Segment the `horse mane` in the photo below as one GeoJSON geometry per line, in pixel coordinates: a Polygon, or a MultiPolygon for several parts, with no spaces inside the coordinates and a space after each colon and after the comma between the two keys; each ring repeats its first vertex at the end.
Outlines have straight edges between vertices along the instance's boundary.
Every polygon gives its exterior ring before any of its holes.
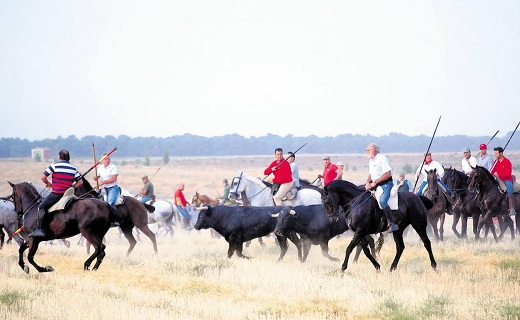
{"type": "Polygon", "coordinates": [[[243,178],[257,185],[262,188],[269,187],[273,185],[256,177],[253,177],[246,174],[242,172],[242,178],[243,178]]]}
{"type": "Polygon", "coordinates": [[[498,183],[491,173],[484,167],[476,165],[475,170],[479,169],[484,172],[485,172],[485,174],[489,180],[496,184],[498,184],[498,183]]]}

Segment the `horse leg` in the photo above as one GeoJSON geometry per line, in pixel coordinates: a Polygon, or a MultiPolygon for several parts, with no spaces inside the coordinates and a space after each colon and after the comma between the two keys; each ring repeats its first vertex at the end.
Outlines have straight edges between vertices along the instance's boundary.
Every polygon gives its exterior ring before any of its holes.
{"type": "Polygon", "coordinates": [[[356,246],[356,250],[355,255],[353,259],[353,262],[356,263],[358,262],[359,257],[362,250],[362,248],[361,244],[359,244],[356,246]]]}
{"type": "Polygon", "coordinates": [[[124,228],[120,228],[122,231],[126,239],[128,240],[129,244],[130,245],[128,250],[127,251],[127,257],[128,257],[134,248],[137,242],[134,237],[133,235],[132,228],[134,227],[130,226],[131,227],[125,226],[124,228]]]}
{"type": "Polygon", "coordinates": [[[432,251],[431,242],[427,235],[426,230],[421,230],[415,229],[422,241],[424,246],[428,253],[430,259],[431,265],[434,270],[436,270],[437,263],[436,262],[432,251]]]}
{"type": "Polygon", "coordinates": [[[452,230],[456,236],[458,238],[462,238],[462,234],[458,232],[457,228],[456,228],[459,221],[461,217],[461,215],[460,214],[455,212],[453,216],[452,230]]]}
{"type": "Polygon", "coordinates": [[[465,215],[461,216],[462,221],[461,234],[461,238],[467,239],[467,232],[468,220],[468,216],[464,214],[465,215]]]}
{"type": "Polygon", "coordinates": [[[377,271],[380,271],[380,266],[376,259],[375,258],[370,252],[370,251],[368,247],[367,237],[369,237],[369,235],[362,237],[360,237],[360,243],[362,247],[363,251],[365,255],[373,264],[377,271]]]}
{"type": "Polygon", "coordinates": [[[478,214],[473,214],[473,230],[475,238],[475,240],[479,240],[480,238],[480,229],[478,228],[480,217],[480,215],[478,214]]]}
{"type": "Polygon", "coordinates": [[[339,261],[339,259],[334,257],[330,256],[328,252],[329,252],[329,250],[328,241],[320,243],[321,251],[322,251],[322,255],[327,258],[331,261],[339,261]]]}
{"type": "Polygon", "coordinates": [[[84,271],[88,271],[93,260],[97,258],[97,260],[92,270],[97,270],[103,259],[105,255],[104,249],[105,247],[102,243],[101,239],[95,235],[85,234],[85,238],[87,241],[87,245],[90,250],[89,245],[94,246],[95,250],[93,254],[89,256],[89,257],[84,263],[84,271]]]}
{"type": "Polygon", "coordinates": [[[19,261],[18,263],[19,265],[22,269],[27,275],[29,273],[29,269],[28,265],[25,264],[23,257],[24,252],[28,247],[28,246],[27,242],[24,241],[20,246],[18,252],[19,250],[19,261]]]}
{"type": "Polygon", "coordinates": [[[396,246],[396,254],[393,261],[391,265],[390,271],[392,271],[396,270],[398,263],[403,252],[405,248],[404,242],[402,234],[402,230],[398,230],[395,232],[393,232],[393,236],[396,246]]]}
{"type": "Polygon", "coordinates": [[[5,235],[4,231],[3,230],[4,226],[2,225],[0,225],[0,249],[2,249],[4,243],[5,235]]]}
{"type": "Polygon", "coordinates": [[[154,252],[157,254],[158,250],[157,249],[157,244],[155,235],[149,228],[147,224],[144,225],[136,227],[140,230],[152,241],[153,245],[154,252]]]}
{"type": "Polygon", "coordinates": [[[33,239],[33,240],[29,245],[29,251],[27,256],[28,260],[40,273],[43,272],[47,272],[54,271],[54,269],[50,266],[42,267],[37,264],[34,260],[34,257],[39,245],[40,241],[39,239],[33,239]]]}
{"type": "Polygon", "coordinates": [[[434,236],[436,242],[439,242],[440,239],[439,232],[437,225],[438,221],[438,218],[433,218],[430,220],[430,224],[433,230],[434,236]]]}
{"type": "Polygon", "coordinates": [[[445,239],[443,238],[444,232],[444,225],[446,217],[445,213],[441,214],[439,222],[440,226],[439,229],[440,237],[440,241],[442,241],[445,239]]]}

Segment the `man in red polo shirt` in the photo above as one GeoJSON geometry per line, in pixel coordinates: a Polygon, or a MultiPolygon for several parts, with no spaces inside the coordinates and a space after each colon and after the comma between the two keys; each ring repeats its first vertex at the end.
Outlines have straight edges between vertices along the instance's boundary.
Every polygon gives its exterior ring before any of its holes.
{"type": "Polygon", "coordinates": [[[267,175],[274,174],[273,187],[279,186],[276,193],[273,197],[274,202],[276,206],[282,206],[282,198],[292,189],[293,183],[292,172],[291,168],[290,163],[283,158],[283,152],[282,148],[275,148],[275,160],[264,170],[264,174],[267,175]]]}
{"type": "Polygon", "coordinates": [[[327,155],[323,157],[323,159],[324,169],[322,174],[318,175],[318,179],[319,178],[323,179],[323,185],[326,186],[336,178],[337,174],[338,167],[330,161],[330,156],[327,155]]]}
{"type": "Polygon", "coordinates": [[[495,176],[502,180],[506,186],[509,206],[509,215],[512,216],[516,215],[515,206],[515,198],[513,194],[513,185],[512,168],[512,164],[509,159],[504,156],[503,153],[504,149],[501,147],[494,148],[495,160],[492,166],[490,173],[495,176]]]}

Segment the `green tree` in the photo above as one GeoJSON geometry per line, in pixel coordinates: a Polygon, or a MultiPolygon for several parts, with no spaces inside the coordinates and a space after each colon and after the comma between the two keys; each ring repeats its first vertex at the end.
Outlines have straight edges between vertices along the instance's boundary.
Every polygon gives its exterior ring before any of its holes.
{"type": "Polygon", "coordinates": [[[166,149],[163,153],[163,162],[166,166],[168,164],[170,160],[169,155],[169,153],[166,149]]]}

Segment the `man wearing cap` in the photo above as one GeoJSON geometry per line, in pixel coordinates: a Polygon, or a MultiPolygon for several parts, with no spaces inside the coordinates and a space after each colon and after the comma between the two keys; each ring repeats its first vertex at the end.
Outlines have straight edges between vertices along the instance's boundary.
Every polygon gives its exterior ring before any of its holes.
{"type": "Polygon", "coordinates": [[[153,185],[150,180],[149,180],[147,175],[145,175],[141,177],[144,184],[144,185],[142,189],[139,194],[141,194],[141,202],[144,203],[150,200],[153,200],[154,194],[154,189],[153,185]]]}
{"type": "Polygon", "coordinates": [[[462,170],[467,176],[469,176],[477,164],[477,162],[476,158],[471,155],[470,149],[466,147],[466,148],[463,149],[463,154],[464,156],[461,162],[462,170]]]}
{"type": "Polygon", "coordinates": [[[323,159],[324,169],[322,174],[318,175],[318,179],[319,178],[323,179],[323,185],[326,186],[331,182],[337,177],[337,173],[338,167],[330,161],[330,156],[326,155],[321,159],[323,159]]]}
{"type": "Polygon", "coordinates": [[[492,167],[493,161],[492,157],[488,154],[487,153],[487,145],[485,144],[480,144],[479,148],[480,150],[479,154],[476,158],[477,162],[477,165],[485,168],[489,171],[492,167]]]}
{"type": "Polygon", "coordinates": [[[336,172],[337,174],[335,179],[333,180],[343,180],[344,165],[343,162],[338,161],[336,164],[336,165],[338,168],[336,172]]]}

